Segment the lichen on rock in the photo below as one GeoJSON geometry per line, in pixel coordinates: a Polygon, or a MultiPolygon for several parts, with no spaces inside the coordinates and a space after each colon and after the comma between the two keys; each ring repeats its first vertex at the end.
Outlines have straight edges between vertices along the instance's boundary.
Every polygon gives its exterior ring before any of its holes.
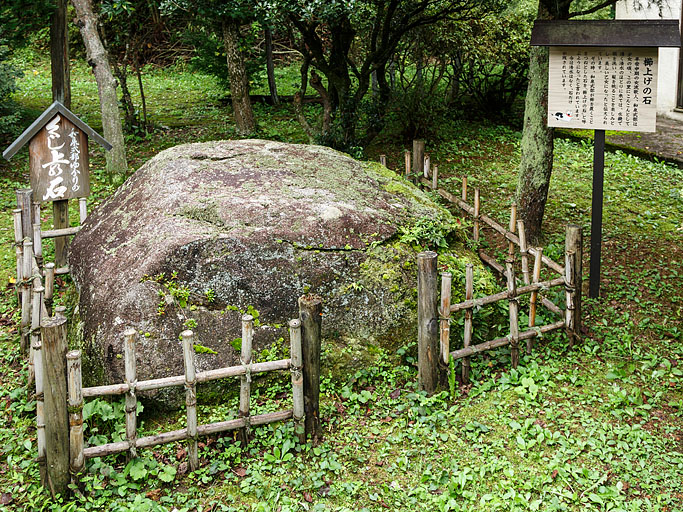
{"type": "Polygon", "coordinates": [[[410,183],[377,163],[360,162],[329,148],[256,140],[241,140],[182,145],[163,151],[138,170],[111,198],[91,214],[72,244],[70,264],[79,293],[79,312],[82,323],[82,345],[98,363],[105,381],[123,380],[122,333],[130,325],[139,331],[138,379],[183,374],[179,332],[193,324],[199,344],[209,350],[197,354],[198,371],[238,363],[234,340],[240,336],[240,311],[259,311],[254,341],[256,354],[280,338],[287,339],[286,321],[297,316],[297,297],[312,291],[324,298],[323,334],[325,346],[372,346],[395,347],[415,338],[416,329],[416,246],[401,242],[401,232],[425,220],[452,228],[454,217],[410,183]]]}

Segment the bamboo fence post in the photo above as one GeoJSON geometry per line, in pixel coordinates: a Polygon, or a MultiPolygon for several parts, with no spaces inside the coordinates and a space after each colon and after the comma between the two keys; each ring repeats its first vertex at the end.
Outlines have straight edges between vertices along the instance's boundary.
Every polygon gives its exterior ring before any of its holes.
{"type": "Polygon", "coordinates": [[[71,479],[75,484],[85,467],[83,421],[83,403],[81,365],[81,353],[78,349],[66,353],[68,380],[68,395],[69,417],[69,442],[70,451],[69,453],[71,479]]]}
{"type": "Polygon", "coordinates": [[[88,215],[87,210],[87,200],[85,197],[81,197],[80,199],[79,197],[79,216],[80,224],[82,225],[85,221],[88,215]]]}
{"type": "Polygon", "coordinates": [[[511,364],[513,368],[517,368],[519,361],[519,336],[518,313],[519,304],[516,290],[516,286],[513,263],[515,261],[511,258],[506,258],[506,272],[509,309],[510,342],[511,350],[511,364]]]}
{"type": "Polygon", "coordinates": [[[22,291],[21,286],[23,279],[23,240],[21,216],[21,209],[13,209],[14,232],[16,263],[16,281],[15,288],[17,292],[19,300],[20,301],[22,291]]]}
{"type": "Polygon", "coordinates": [[[55,264],[51,262],[45,265],[45,286],[44,299],[48,314],[52,312],[52,306],[54,289],[55,277],[55,264]]]}
{"type": "MultiPolygon", "coordinates": [[[[465,310],[463,343],[464,349],[470,346],[472,337],[473,317],[473,308],[471,306],[465,310]]],[[[466,264],[466,288],[465,299],[469,300],[473,299],[473,264],[466,264]]],[[[464,357],[462,363],[462,380],[463,384],[467,384],[469,382],[471,365],[469,357],[464,357]]]]}
{"type": "Polygon", "coordinates": [[[583,235],[582,228],[577,225],[568,225],[566,229],[566,241],[565,239],[566,250],[573,251],[575,254],[573,271],[574,270],[573,278],[574,286],[574,317],[573,321],[574,331],[574,335],[577,342],[580,338],[581,332],[581,313],[582,291],[582,270],[583,248],[583,235]]]}
{"type": "Polygon", "coordinates": [[[378,156],[380,157],[379,158],[380,164],[386,167],[387,162],[385,153],[378,156]]]}
{"type": "Polygon", "coordinates": [[[462,179],[462,188],[461,197],[463,202],[467,202],[467,190],[468,186],[467,182],[468,180],[466,176],[465,175],[462,179]]]}
{"type": "Polygon", "coordinates": [[[440,320],[440,336],[441,358],[442,362],[446,365],[449,365],[450,351],[449,339],[450,337],[450,310],[451,300],[452,274],[449,272],[445,272],[441,274],[441,303],[439,312],[440,320]]]}
{"type": "Polygon", "coordinates": [[[21,350],[24,354],[28,353],[30,337],[29,331],[30,325],[32,295],[33,257],[33,243],[26,237],[23,242],[23,257],[22,272],[23,276],[22,285],[22,302],[21,325],[21,350]]]}
{"type": "Polygon", "coordinates": [[[478,187],[474,190],[474,217],[473,238],[475,242],[479,242],[479,227],[480,205],[480,191],[478,187]]]}
{"type": "Polygon", "coordinates": [[[517,220],[517,226],[519,241],[519,247],[521,258],[521,264],[524,284],[526,285],[530,284],[529,268],[528,255],[528,251],[524,221],[520,219],[521,220],[517,220]]]}
{"type": "Polygon", "coordinates": [[[430,171],[431,165],[430,156],[427,154],[424,155],[423,168],[423,176],[426,180],[430,177],[430,171]]]}
{"type": "Polygon", "coordinates": [[[66,494],[69,482],[69,422],[67,404],[67,385],[66,362],[67,342],[66,317],[44,318],[41,323],[41,330],[44,378],[44,404],[47,476],[47,485],[53,497],[66,494]]]}
{"type": "Polygon", "coordinates": [[[132,328],[127,328],[124,332],[124,351],[125,381],[128,386],[128,391],[125,396],[126,432],[126,436],[129,446],[129,458],[135,458],[137,455],[136,444],[137,430],[137,420],[136,416],[137,410],[137,400],[135,392],[135,388],[137,383],[136,372],[136,348],[135,344],[136,330],[132,328]]]}
{"type": "Polygon", "coordinates": [[[47,487],[46,439],[44,408],[44,372],[42,348],[42,343],[39,333],[32,341],[32,348],[34,356],[34,366],[36,399],[36,420],[37,438],[38,460],[41,483],[44,487],[47,487]]]}
{"type": "Polygon", "coordinates": [[[33,241],[33,232],[32,230],[34,221],[33,216],[34,211],[33,206],[33,191],[30,189],[20,189],[16,190],[17,208],[21,210],[22,233],[22,237],[33,241]]]}
{"type": "Polygon", "coordinates": [[[241,445],[246,446],[249,440],[250,430],[249,418],[250,414],[250,394],[252,353],[253,333],[253,317],[250,315],[242,315],[242,337],[240,361],[245,370],[245,374],[241,377],[240,394],[239,417],[245,418],[246,424],[244,428],[240,430],[241,445]]]}
{"type": "MultiPolygon", "coordinates": [[[[510,212],[509,231],[514,234],[517,224],[517,205],[513,202],[511,205],[510,212]]],[[[508,241],[508,257],[514,259],[515,255],[515,245],[512,241],[508,241]]]]}
{"type": "Polygon", "coordinates": [[[420,139],[414,139],[412,145],[413,143],[412,158],[412,171],[415,176],[419,179],[420,176],[423,176],[424,169],[425,147],[425,141],[420,139]]]}
{"type": "Polygon", "coordinates": [[[310,294],[298,298],[299,312],[299,317],[302,327],[302,347],[304,387],[305,431],[307,436],[311,436],[313,443],[317,444],[322,434],[319,412],[320,374],[321,333],[322,321],[322,298],[316,295],[310,294]]]}
{"type": "Polygon", "coordinates": [[[411,153],[409,150],[405,150],[404,152],[405,168],[405,175],[406,179],[410,179],[411,169],[411,153]]]}
{"type": "Polygon", "coordinates": [[[41,224],[37,223],[33,225],[34,240],[33,238],[34,256],[39,270],[42,266],[43,261],[42,238],[41,233],[42,235],[41,224]]]}
{"type": "Polygon", "coordinates": [[[42,314],[42,296],[45,289],[41,286],[37,286],[33,288],[32,301],[31,323],[30,338],[29,374],[28,382],[32,383],[35,376],[35,353],[33,347],[36,342],[40,340],[40,326],[42,314]]]}
{"type": "Polygon", "coordinates": [[[33,214],[32,212],[33,217],[32,218],[33,224],[40,224],[41,222],[41,203],[36,201],[34,202],[33,203],[33,214]]]}
{"type": "Polygon", "coordinates": [[[440,354],[440,337],[439,333],[437,277],[437,253],[430,251],[418,253],[418,276],[417,280],[418,298],[418,380],[420,388],[430,394],[436,392],[445,380],[444,372],[439,364],[440,354]]]}
{"type": "Polygon", "coordinates": [[[574,348],[575,328],[574,322],[575,318],[574,314],[575,304],[575,274],[574,269],[576,252],[568,250],[565,253],[565,279],[566,301],[565,326],[569,342],[569,347],[574,348]]]}
{"type": "Polygon", "coordinates": [[[432,176],[432,188],[433,190],[437,190],[438,186],[438,166],[434,165],[432,176]]]}
{"type": "Polygon", "coordinates": [[[291,375],[293,398],[293,419],[295,427],[295,431],[300,443],[305,443],[306,435],[305,436],[304,417],[305,411],[304,406],[302,360],[301,331],[301,321],[298,319],[293,319],[289,321],[290,339],[290,353],[291,363],[290,367],[291,375]]]}
{"type": "Polygon", "coordinates": [[[196,380],[195,362],[193,340],[193,332],[190,330],[184,330],[181,335],[183,349],[185,372],[186,406],[187,426],[186,430],[187,434],[188,446],[187,450],[189,462],[190,470],[194,472],[198,467],[197,419],[196,380]]]}
{"type": "MultiPolygon", "coordinates": [[[[537,284],[540,280],[542,261],[543,247],[536,247],[533,272],[533,284],[537,284]]],[[[535,327],[538,291],[532,291],[530,296],[529,327],[535,327]]],[[[527,342],[527,354],[531,353],[533,342],[530,338],[527,342]]]]}

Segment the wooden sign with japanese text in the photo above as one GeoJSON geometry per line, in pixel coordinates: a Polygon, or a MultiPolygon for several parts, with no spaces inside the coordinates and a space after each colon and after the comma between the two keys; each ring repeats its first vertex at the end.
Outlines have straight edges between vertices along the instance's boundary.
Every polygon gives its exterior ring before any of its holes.
{"type": "Polygon", "coordinates": [[[62,114],[57,113],[40,130],[30,141],[29,146],[30,180],[34,195],[34,201],[43,202],[63,200],[88,196],[90,192],[89,175],[88,144],[88,136],[62,114]]]}
{"type": "Polygon", "coordinates": [[[656,132],[657,66],[658,49],[651,47],[612,48],[608,47],[572,47],[552,46],[550,50],[549,73],[548,127],[557,127],[604,130],[651,132],[656,132]]]}

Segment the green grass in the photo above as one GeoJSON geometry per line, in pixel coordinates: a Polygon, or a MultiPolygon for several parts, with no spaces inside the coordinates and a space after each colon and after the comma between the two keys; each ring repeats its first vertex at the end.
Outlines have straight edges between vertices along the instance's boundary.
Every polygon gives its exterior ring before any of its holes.
{"type": "MultiPolygon", "coordinates": [[[[189,474],[181,443],[144,451],[128,464],[122,456],[90,460],[83,495],[68,504],[52,503],[38,485],[34,423],[35,403],[26,390],[26,363],[18,352],[17,307],[8,282],[14,271],[11,224],[14,189],[28,185],[25,151],[2,169],[0,232],[0,315],[0,405],[0,502],[9,510],[219,511],[380,510],[489,511],[683,511],[683,209],[683,170],[619,153],[607,154],[606,165],[602,298],[585,302],[584,322],[588,330],[583,342],[571,352],[562,334],[538,341],[532,356],[524,356],[518,370],[510,370],[508,349],[473,358],[473,385],[429,398],[416,390],[415,346],[402,347],[396,354],[381,352],[377,364],[343,378],[322,378],[323,443],[316,447],[295,444],[290,424],[254,428],[254,440],[242,451],[232,436],[202,440],[201,469],[189,474]]],[[[230,111],[212,79],[176,68],[145,73],[149,108],[155,120],[169,127],[143,140],[129,140],[128,153],[133,169],[165,147],[190,141],[235,137],[230,111]]],[[[440,141],[426,141],[433,162],[439,165],[443,185],[458,194],[463,174],[482,189],[483,210],[504,222],[515,190],[520,134],[502,127],[454,121],[442,131],[440,141]]],[[[557,140],[555,166],[546,213],[545,247],[561,256],[565,222],[589,225],[592,147],[578,143],[557,140]]],[[[306,140],[288,108],[256,107],[263,137],[295,142],[306,140]]],[[[49,84],[44,61],[31,60],[18,101],[28,109],[41,109],[49,103],[49,84]]],[[[91,406],[85,436],[121,437],[123,427],[121,409],[100,401],[91,406]]],[[[97,122],[96,93],[86,65],[76,62],[73,82],[79,92],[73,111],[97,122]]],[[[255,413],[288,407],[286,377],[256,384],[255,413]]],[[[184,427],[182,413],[142,412],[143,434],[184,427]]],[[[220,405],[200,407],[200,423],[228,419],[235,416],[238,398],[229,394],[220,405]]],[[[402,168],[403,147],[386,138],[365,149],[370,158],[385,152],[391,167],[402,168]]],[[[93,150],[94,205],[114,191],[102,178],[102,154],[93,150]]],[[[50,225],[50,213],[45,211],[44,225],[50,225]]]]}

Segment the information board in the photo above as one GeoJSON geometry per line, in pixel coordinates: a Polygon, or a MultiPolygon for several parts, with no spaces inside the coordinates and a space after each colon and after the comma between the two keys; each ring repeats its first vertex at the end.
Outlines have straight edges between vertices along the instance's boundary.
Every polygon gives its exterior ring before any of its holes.
{"type": "Polygon", "coordinates": [[[29,145],[30,179],[35,201],[43,202],[89,196],[89,169],[87,136],[63,115],[57,114],[32,138],[29,145]]]}
{"type": "Polygon", "coordinates": [[[656,118],[657,66],[658,48],[565,47],[554,46],[550,48],[549,73],[548,127],[558,127],[604,130],[651,132],[656,131],[656,118]]]}

